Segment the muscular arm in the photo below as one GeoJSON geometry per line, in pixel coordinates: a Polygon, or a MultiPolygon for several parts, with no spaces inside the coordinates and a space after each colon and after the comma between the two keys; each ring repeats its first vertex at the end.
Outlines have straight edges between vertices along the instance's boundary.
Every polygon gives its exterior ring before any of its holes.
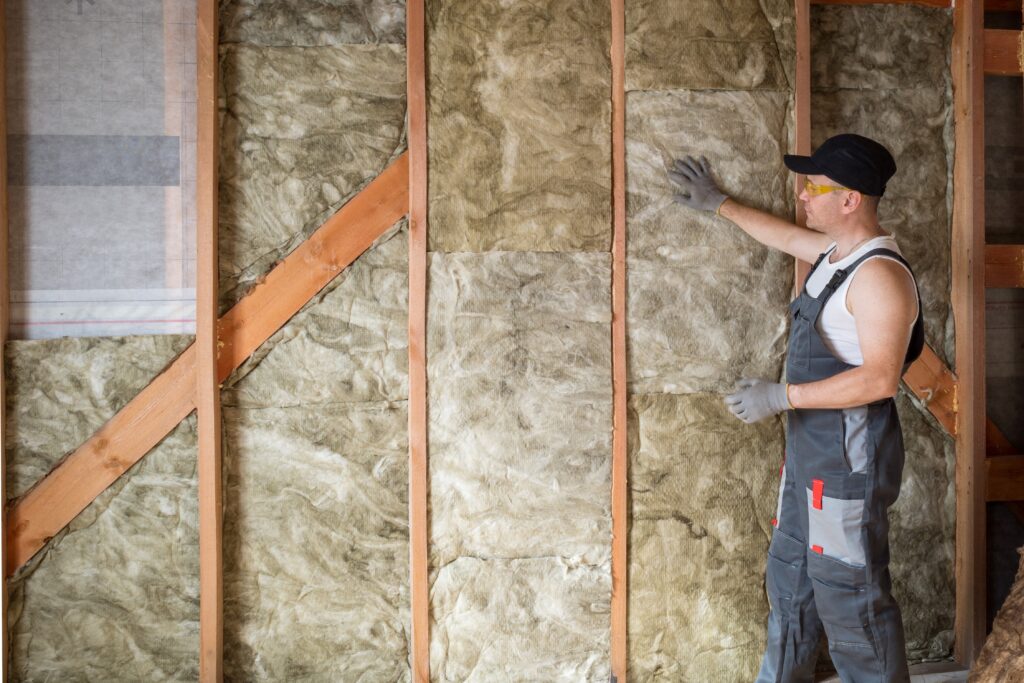
{"type": "Polygon", "coordinates": [[[754,239],[766,246],[780,250],[804,261],[812,263],[830,244],[830,240],[826,235],[794,224],[763,211],[746,206],[731,198],[727,198],[719,209],[719,214],[733,222],[754,239]]]}
{"type": "Polygon", "coordinates": [[[864,361],[862,366],[843,372],[824,380],[798,385],[790,385],[788,395],[793,408],[845,408],[863,405],[896,394],[910,335],[910,328],[917,315],[916,291],[910,276],[901,265],[889,259],[877,258],[868,261],[859,268],[847,294],[847,303],[854,317],[864,361]]]}

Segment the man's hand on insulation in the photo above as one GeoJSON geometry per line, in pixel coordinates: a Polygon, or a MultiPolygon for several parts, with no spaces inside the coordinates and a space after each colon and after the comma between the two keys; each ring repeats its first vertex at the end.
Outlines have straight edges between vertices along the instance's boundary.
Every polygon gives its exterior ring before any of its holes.
{"type": "Polygon", "coordinates": [[[704,157],[697,158],[692,156],[688,156],[674,160],[672,168],[668,172],[669,178],[677,185],[678,189],[673,198],[676,203],[698,210],[716,213],[727,198],[721,191],[714,180],[708,160],[704,157]]]}
{"type": "Polygon", "coordinates": [[[746,379],[741,379],[735,392],[725,397],[724,401],[732,414],[747,424],[751,424],[784,411],[792,408],[787,396],[787,385],[758,379],[746,379]]]}

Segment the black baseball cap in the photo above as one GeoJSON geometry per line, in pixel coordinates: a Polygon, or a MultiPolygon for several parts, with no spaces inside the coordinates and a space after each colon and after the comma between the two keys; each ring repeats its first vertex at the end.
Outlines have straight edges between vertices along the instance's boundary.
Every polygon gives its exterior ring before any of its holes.
{"type": "Polygon", "coordinates": [[[883,196],[887,183],[897,170],[893,157],[885,146],[869,138],[855,134],[840,134],[827,139],[810,156],[784,155],[784,164],[795,173],[807,175],[824,175],[847,188],[872,196],[883,196]]]}

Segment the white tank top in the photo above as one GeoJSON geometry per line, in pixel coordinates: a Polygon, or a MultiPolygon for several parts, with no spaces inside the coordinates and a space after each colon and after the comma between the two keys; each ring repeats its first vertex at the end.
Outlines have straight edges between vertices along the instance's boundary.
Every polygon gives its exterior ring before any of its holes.
{"type": "MultiPolygon", "coordinates": [[[[816,324],[817,331],[828,348],[839,360],[849,365],[859,366],[863,364],[863,358],[854,318],[847,305],[847,293],[856,273],[856,269],[846,279],[826,303],[816,324]]],[[[808,280],[806,286],[808,294],[817,297],[836,271],[849,265],[865,253],[875,248],[887,248],[903,256],[894,238],[886,234],[872,239],[861,245],[846,257],[834,263],[830,263],[830,257],[824,258],[808,280]]],[[[833,242],[826,251],[830,251],[837,246],[833,242]]],[[[882,254],[871,258],[888,258],[882,254]]]]}

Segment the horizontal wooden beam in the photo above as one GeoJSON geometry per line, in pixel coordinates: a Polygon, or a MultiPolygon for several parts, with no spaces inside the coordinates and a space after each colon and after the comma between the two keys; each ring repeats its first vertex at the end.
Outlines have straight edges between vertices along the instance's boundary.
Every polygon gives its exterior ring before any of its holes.
{"type": "Polygon", "coordinates": [[[1024,287],[1024,245],[996,245],[988,244],[985,251],[985,284],[987,288],[1015,288],[1024,287]]]}
{"type": "MultiPolygon", "coordinates": [[[[192,345],[85,443],[61,461],[29,491],[13,502],[8,514],[7,536],[8,548],[7,575],[13,574],[99,495],[146,454],[195,409],[196,347],[192,345]]],[[[265,341],[279,329],[315,295],[406,213],[408,200],[408,158],[403,154],[270,272],[267,278],[219,320],[221,351],[218,364],[218,380],[223,381],[265,341]]]]}
{"type": "Polygon", "coordinates": [[[1021,31],[1017,30],[997,29],[984,29],[984,71],[986,75],[995,75],[1018,76],[1022,74],[1020,53],[1021,47],[1021,31]]]}
{"type": "Polygon", "coordinates": [[[957,427],[957,378],[929,346],[925,345],[921,357],[911,365],[903,377],[903,381],[916,397],[923,403],[949,434],[955,436],[957,427]]]}
{"type": "Polygon", "coordinates": [[[986,469],[986,502],[1024,501],[1024,455],[1014,454],[987,457],[985,461],[986,469]]]}

